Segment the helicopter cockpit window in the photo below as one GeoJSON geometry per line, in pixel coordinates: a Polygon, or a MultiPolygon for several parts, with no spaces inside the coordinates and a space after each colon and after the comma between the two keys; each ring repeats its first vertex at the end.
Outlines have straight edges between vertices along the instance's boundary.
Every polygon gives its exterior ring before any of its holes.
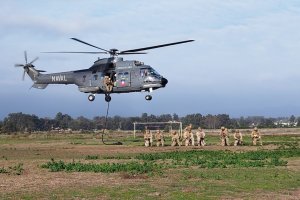
{"type": "Polygon", "coordinates": [[[155,70],[151,68],[150,70],[149,68],[149,74],[156,76],[160,76],[159,75],[155,70]]]}
{"type": "Polygon", "coordinates": [[[148,68],[144,69],[141,69],[140,73],[141,75],[141,77],[152,76],[161,76],[152,68],[148,68]]]}
{"type": "Polygon", "coordinates": [[[140,72],[141,77],[145,77],[148,76],[149,72],[148,73],[148,69],[141,69],[140,72]]]}

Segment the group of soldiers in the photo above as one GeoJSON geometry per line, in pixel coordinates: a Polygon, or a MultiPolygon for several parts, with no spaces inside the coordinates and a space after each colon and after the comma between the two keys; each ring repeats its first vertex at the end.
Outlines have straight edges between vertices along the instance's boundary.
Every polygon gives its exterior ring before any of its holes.
{"type": "MultiPolygon", "coordinates": [[[[186,146],[204,146],[206,145],[205,140],[205,133],[201,127],[198,128],[195,134],[196,136],[196,144],[195,141],[194,134],[192,131],[192,126],[190,123],[184,130],[183,136],[181,139],[177,131],[172,131],[171,134],[171,146],[180,146],[183,144],[186,146]]],[[[220,134],[221,145],[224,146],[230,146],[229,141],[229,134],[227,128],[223,127],[221,127],[220,134]]],[[[261,146],[262,144],[261,135],[256,126],[251,133],[252,144],[257,146],[257,142],[259,142],[261,146]]],[[[145,144],[146,148],[153,145],[153,134],[146,127],[144,135],[145,144]]],[[[243,145],[243,136],[241,132],[239,130],[235,130],[233,135],[234,141],[234,146],[243,145]]],[[[154,136],[154,138],[156,141],[156,146],[164,146],[164,137],[163,133],[159,130],[157,130],[154,136]]]]}
{"type": "MultiPolygon", "coordinates": [[[[223,127],[221,127],[220,135],[221,143],[222,146],[229,146],[229,134],[227,128],[223,127]]],[[[259,142],[261,146],[262,144],[261,135],[256,126],[251,133],[252,145],[257,145],[257,142],[259,142]]],[[[238,130],[235,130],[234,135],[233,133],[234,141],[234,146],[242,145],[243,143],[243,137],[242,133],[238,130]]]]}

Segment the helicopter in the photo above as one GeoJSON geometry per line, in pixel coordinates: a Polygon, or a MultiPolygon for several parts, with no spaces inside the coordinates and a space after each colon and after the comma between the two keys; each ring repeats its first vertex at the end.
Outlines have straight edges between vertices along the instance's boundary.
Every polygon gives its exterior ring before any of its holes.
{"type": "MultiPolygon", "coordinates": [[[[29,63],[27,61],[27,51],[24,52],[25,64],[15,64],[15,67],[23,67],[24,70],[23,75],[23,81],[24,79],[26,72],[33,82],[32,87],[38,89],[45,89],[50,84],[73,84],[77,85],[80,92],[89,93],[88,98],[89,101],[95,101],[95,94],[105,94],[105,102],[110,102],[111,98],[110,94],[115,93],[146,92],[150,93],[154,90],[165,87],[168,82],[168,80],[155,71],[151,66],[147,65],[140,61],[134,60],[125,60],[118,55],[147,54],[144,50],[159,48],[174,45],[191,42],[195,40],[189,40],[146,47],[121,51],[115,48],[108,50],[101,48],[76,38],[69,38],[75,41],[79,42],[102,51],[79,52],[71,51],[47,52],[41,52],[44,53],[67,53],[100,54],[109,54],[111,57],[99,59],[99,57],[90,68],[86,69],[64,72],[45,74],[43,73],[47,71],[36,69],[33,63],[39,58],[37,57],[29,63]]],[[[152,100],[152,96],[149,94],[144,97],[148,101],[152,100]]]]}

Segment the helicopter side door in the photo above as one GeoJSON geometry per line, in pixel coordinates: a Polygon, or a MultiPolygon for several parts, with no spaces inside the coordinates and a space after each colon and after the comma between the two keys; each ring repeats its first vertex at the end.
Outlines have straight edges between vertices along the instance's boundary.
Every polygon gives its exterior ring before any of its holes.
{"type": "Polygon", "coordinates": [[[131,74],[129,70],[125,70],[123,71],[119,71],[116,75],[116,87],[121,88],[126,87],[130,87],[131,85],[131,74]]]}

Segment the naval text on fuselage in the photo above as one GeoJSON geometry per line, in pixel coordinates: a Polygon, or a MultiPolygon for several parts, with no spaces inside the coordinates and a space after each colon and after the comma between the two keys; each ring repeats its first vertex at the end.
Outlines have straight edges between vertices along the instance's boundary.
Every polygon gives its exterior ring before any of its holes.
{"type": "Polygon", "coordinates": [[[53,82],[66,82],[67,80],[65,75],[53,75],[55,76],[51,76],[52,83],[53,82]]]}

